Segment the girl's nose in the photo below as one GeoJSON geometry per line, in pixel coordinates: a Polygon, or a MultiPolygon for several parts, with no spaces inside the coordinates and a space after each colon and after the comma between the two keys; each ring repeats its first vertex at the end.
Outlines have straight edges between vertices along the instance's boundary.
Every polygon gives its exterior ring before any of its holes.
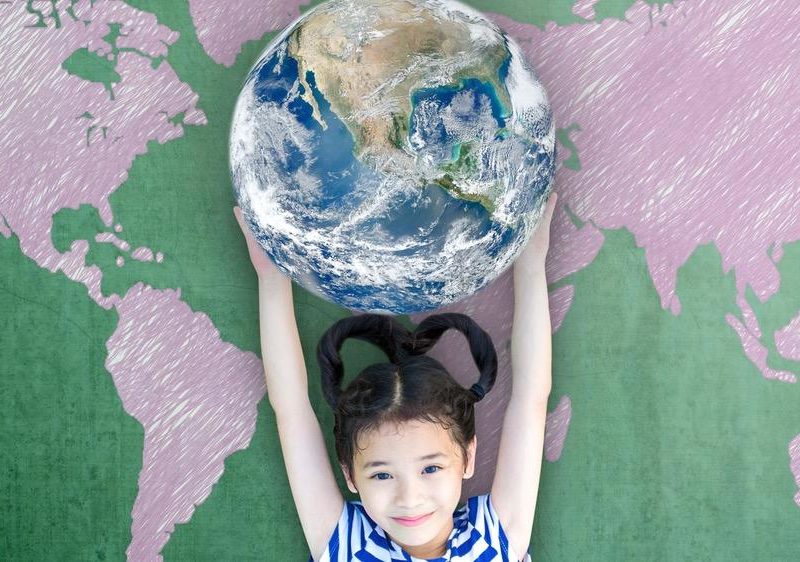
{"type": "Polygon", "coordinates": [[[408,508],[412,508],[418,506],[421,502],[421,497],[422,493],[420,484],[413,479],[403,479],[398,483],[397,492],[396,503],[399,507],[408,508]]]}

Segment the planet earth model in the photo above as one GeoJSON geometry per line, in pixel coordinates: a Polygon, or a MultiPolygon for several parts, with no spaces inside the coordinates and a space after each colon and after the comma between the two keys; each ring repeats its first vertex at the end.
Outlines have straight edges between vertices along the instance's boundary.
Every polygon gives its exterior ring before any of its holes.
{"type": "Polygon", "coordinates": [[[517,45],[476,10],[451,0],[332,0],[306,13],[269,44],[249,74],[237,101],[230,134],[230,164],[234,193],[253,234],[278,268],[305,288],[351,310],[387,313],[410,313],[436,309],[475,293],[510,267],[536,227],[552,185],[555,168],[555,127],[546,93],[534,70],[524,61],[517,45]]]}

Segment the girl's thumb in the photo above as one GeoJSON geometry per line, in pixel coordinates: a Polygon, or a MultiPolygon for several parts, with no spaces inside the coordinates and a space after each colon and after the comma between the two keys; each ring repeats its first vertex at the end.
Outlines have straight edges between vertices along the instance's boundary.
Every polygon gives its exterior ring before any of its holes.
{"type": "Polygon", "coordinates": [[[237,221],[242,229],[244,230],[244,226],[242,218],[241,211],[240,207],[236,206],[233,209],[234,214],[237,221]]]}

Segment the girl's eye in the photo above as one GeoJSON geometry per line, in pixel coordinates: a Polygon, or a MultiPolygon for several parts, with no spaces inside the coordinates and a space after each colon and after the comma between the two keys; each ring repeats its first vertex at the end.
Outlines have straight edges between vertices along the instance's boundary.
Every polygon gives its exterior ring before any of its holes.
{"type": "MultiPolygon", "coordinates": [[[[369,478],[376,480],[386,480],[391,478],[391,474],[384,472],[376,473],[369,478]]],[[[433,465],[425,467],[426,468],[422,471],[426,474],[433,474],[441,470],[442,467],[433,465]]]]}

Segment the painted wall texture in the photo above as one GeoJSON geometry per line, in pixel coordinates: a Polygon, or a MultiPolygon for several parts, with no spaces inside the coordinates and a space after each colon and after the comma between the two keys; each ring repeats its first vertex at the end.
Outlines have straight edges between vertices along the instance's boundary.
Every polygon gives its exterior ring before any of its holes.
{"type": "MultiPolygon", "coordinates": [[[[256,281],[234,216],[227,160],[228,132],[236,96],[247,71],[272,37],[311,6],[291,1],[0,0],[0,527],[0,560],[304,560],[308,554],[290,494],[261,370],[256,281]]],[[[649,3],[639,0],[472,1],[467,3],[483,11],[520,44],[548,90],[558,130],[560,160],[554,187],[559,194],[548,263],[554,344],[554,367],[542,479],[531,548],[537,560],[796,560],[800,547],[800,298],[800,6],[792,0],[704,0],[649,3]]],[[[478,408],[479,462],[464,496],[488,492],[510,380],[509,345],[513,294],[510,271],[479,293],[444,310],[468,312],[492,334],[501,357],[498,384],[478,408]]],[[[295,287],[295,307],[308,366],[311,396],[329,440],[333,419],[321,395],[313,349],[328,325],[350,313],[295,287]]],[[[467,387],[478,375],[459,336],[448,334],[433,352],[467,387]]],[[[347,377],[385,357],[364,343],[345,344],[347,377]]]]}

